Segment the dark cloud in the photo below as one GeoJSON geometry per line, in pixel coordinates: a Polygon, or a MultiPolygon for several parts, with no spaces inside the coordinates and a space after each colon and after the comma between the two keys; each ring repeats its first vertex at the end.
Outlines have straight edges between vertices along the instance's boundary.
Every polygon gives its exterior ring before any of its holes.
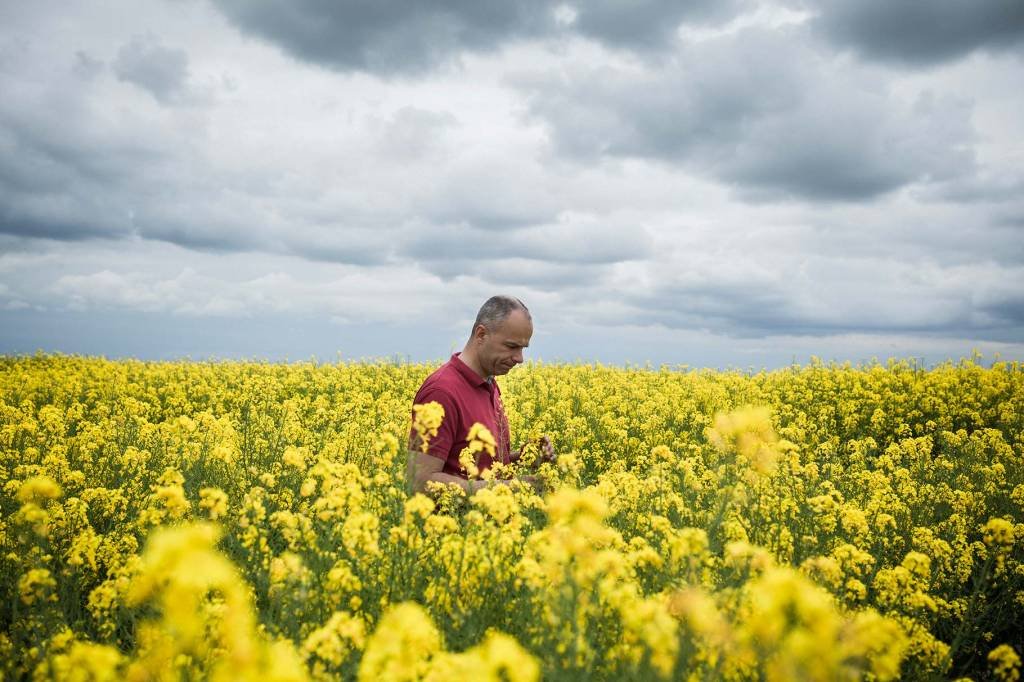
{"type": "Polygon", "coordinates": [[[90,80],[96,77],[105,70],[105,65],[102,61],[93,57],[86,52],[81,50],[76,52],[76,60],[73,67],[73,72],[78,76],[86,80],[90,80]]]}
{"type": "Polygon", "coordinates": [[[113,139],[102,134],[90,137],[90,130],[75,129],[73,122],[60,129],[49,129],[50,125],[57,125],[56,116],[47,115],[36,121],[13,120],[0,111],[0,125],[11,124],[0,135],[0,147],[5,153],[0,156],[0,191],[13,190],[33,195],[48,194],[61,194],[65,200],[79,188],[87,201],[102,200],[88,194],[95,191],[105,194],[111,189],[130,179],[140,167],[150,167],[159,161],[160,152],[143,140],[135,142],[123,139],[113,139]]]}
{"type": "Polygon", "coordinates": [[[219,253],[265,251],[341,263],[380,263],[389,253],[379,248],[380,232],[373,239],[336,225],[319,231],[311,218],[293,214],[282,219],[278,203],[291,198],[279,196],[287,190],[263,183],[248,187],[259,172],[222,172],[194,147],[193,130],[167,129],[160,119],[150,119],[122,111],[114,115],[93,101],[95,82],[76,90],[56,82],[45,88],[9,87],[9,91],[23,96],[0,100],[0,234],[29,239],[71,242],[104,239],[160,241],[196,251],[219,253]],[[113,115],[116,124],[104,120],[113,115]]]}
{"type": "Polygon", "coordinates": [[[932,183],[969,177],[975,168],[970,105],[952,98],[938,99],[927,93],[910,106],[868,89],[848,89],[821,81],[801,104],[788,115],[769,115],[749,125],[749,135],[740,140],[734,156],[720,166],[720,178],[740,183],[740,195],[750,199],[796,196],[814,200],[854,201],[876,197],[913,183],[932,183]]]}
{"type": "Polygon", "coordinates": [[[676,0],[636,0],[628,3],[617,0],[585,0],[572,6],[576,13],[572,28],[583,35],[608,45],[643,51],[665,47],[672,42],[681,23],[699,24],[728,20],[734,16],[739,9],[749,4],[741,0],[722,1],[712,0],[696,0],[689,2],[680,2],[676,0]]]}
{"type": "Polygon", "coordinates": [[[408,322],[409,310],[401,305],[395,318],[401,321],[390,325],[340,324],[321,312],[297,314],[285,313],[225,317],[170,315],[163,311],[148,313],[135,311],[91,309],[87,312],[65,312],[58,314],[30,310],[0,311],[0,347],[5,353],[30,355],[38,351],[156,360],[191,359],[232,359],[283,361],[305,361],[315,357],[325,362],[389,357],[397,360],[412,355],[419,360],[445,360],[455,342],[460,347],[468,330],[455,334],[441,325],[408,322]]]}
{"type": "Polygon", "coordinates": [[[73,98],[46,95],[26,101],[11,100],[0,104],[0,233],[67,241],[130,235],[134,229],[131,214],[137,201],[139,169],[145,168],[152,172],[164,163],[161,152],[148,139],[126,136],[102,127],[97,127],[88,106],[73,98]]]}
{"type": "Polygon", "coordinates": [[[68,130],[73,124],[51,128],[50,114],[41,114],[33,121],[20,120],[0,109],[0,233],[61,240],[76,240],[128,234],[132,231],[127,207],[121,205],[115,188],[130,175],[135,164],[150,157],[144,150],[107,148],[100,140],[81,139],[78,145],[68,130]]]}
{"type": "Polygon", "coordinates": [[[798,320],[785,293],[762,282],[758,286],[742,285],[720,281],[710,281],[701,283],[670,285],[645,294],[624,293],[623,302],[634,310],[626,316],[633,324],[662,325],[670,328],[707,330],[742,336],[759,336],[770,330],[778,332],[798,325],[798,320]]]}
{"type": "Polygon", "coordinates": [[[1018,331],[1016,338],[1020,339],[1024,335],[1020,334],[1020,330],[1024,329],[1024,297],[1018,294],[992,304],[982,306],[980,310],[993,316],[996,328],[1008,327],[1018,331]]]}
{"type": "Polygon", "coordinates": [[[137,235],[143,238],[165,242],[193,250],[226,253],[231,252],[260,250],[264,244],[259,234],[238,229],[234,226],[216,225],[206,222],[200,223],[170,219],[151,210],[137,217],[139,227],[136,231],[137,235]]]}
{"type": "Polygon", "coordinates": [[[863,201],[918,181],[937,181],[968,173],[973,167],[970,104],[925,93],[912,103],[900,99],[810,47],[804,32],[798,29],[768,31],[753,29],[682,50],[673,61],[652,69],[602,67],[575,64],[557,75],[542,73],[517,77],[514,82],[530,95],[529,110],[547,124],[556,146],[563,154],[588,162],[604,157],[636,157],[671,162],[731,184],[743,197],[755,200],[788,196],[816,200],[863,201]]]}
{"type": "Polygon", "coordinates": [[[1018,173],[998,174],[988,171],[966,177],[936,184],[919,193],[921,199],[927,201],[942,201],[971,204],[1014,202],[1024,200],[1024,176],[1018,173]]]}
{"type": "MultiPolygon", "coordinates": [[[[781,285],[761,282],[742,284],[709,280],[703,283],[668,285],[644,294],[624,293],[621,299],[633,309],[616,317],[638,325],[658,325],[676,329],[700,330],[737,338],[759,338],[784,335],[821,336],[850,333],[890,333],[959,332],[972,327],[966,302],[932,318],[919,315],[902,316],[894,313],[904,306],[893,306],[891,300],[871,300],[861,295],[856,303],[842,302],[836,307],[835,292],[820,292],[815,295],[816,301],[801,301],[801,296],[781,285]]],[[[913,307],[912,299],[905,307],[913,307]]]]}
{"type": "Polygon", "coordinates": [[[732,263],[721,257],[652,271],[647,279],[616,292],[615,301],[622,306],[592,312],[582,311],[589,323],[612,324],[615,319],[640,326],[651,325],[672,329],[702,331],[734,338],[761,338],[779,336],[830,336],[850,334],[955,337],[1019,342],[1024,325],[1021,316],[1024,298],[1013,281],[1021,277],[1022,269],[1017,262],[1001,266],[990,263],[937,265],[920,245],[906,248],[894,245],[893,251],[905,254],[897,259],[883,253],[870,256],[813,256],[811,249],[796,254],[768,249],[754,254],[735,252],[732,263]],[[917,257],[906,255],[914,247],[920,252],[917,257]]]}
{"type": "Polygon", "coordinates": [[[456,256],[452,258],[435,260],[422,263],[423,268],[447,282],[463,280],[472,276],[497,288],[530,288],[536,290],[568,292],[598,287],[609,275],[609,265],[601,263],[556,263],[512,256],[501,259],[483,260],[456,256]]]}
{"type": "Polygon", "coordinates": [[[7,118],[0,114],[0,186],[0,233],[24,238],[81,241],[103,238],[156,240],[198,251],[221,253],[255,251],[290,254],[321,261],[364,264],[384,261],[389,251],[380,244],[385,238],[381,230],[371,234],[335,224],[327,228],[318,228],[309,217],[291,216],[295,223],[283,224],[273,197],[262,194],[254,198],[235,189],[245,178],[226,176],[207,166],[202,182],[190,176],[195,162],[186,152],[179,159],[169,150],[131,144],[127,139],[101,141],[90,138],[87,124],[82,130],[70,125],[58,130],[43,122],[42,127],[54,133],[40,138],[34,126],[7,118]]]}
{"type": "Polygon", "coordinates": [[[942,267],[957,267],[983,262],[1005,267],[1024,263],[1024,220],[1015,225],[1005,223],[1005,215],[988,205],[916,203],[908,205],[890,204],[875,211],[824,211],[810,218],[815,228],[793,248],[816,254],[832,256],[875,257],[889,253],[907,254],[914,258],[926,256],[929,263],[942,267]]]}
{"type": "MultiPolygon", "coordinates": [[[[403,351],[412,343],[379,326],[395,319],[459,320],[492,291],[519,292],[550,320],[585,325],[596,354],[614,358],[628,342],[661,337],[666,358],[680,359],[682,337],[727,363],[739,349],[778,347],[801,335],[808,351],[826,353],[837,336],[904,340],[911,352],[931,339],[984,340],[1024,341],[1022,192],[1014,58],[964,60],[950,69],[902,68],[1020,44],[1016,10],[1005,3],[978,6],[976,20],[953,26],[964,6],[936,1],[935,24],[908,25],[922,4],[806,4],[806,15],[770,3],[646,0],[635,2],[361,2],[216,0],[211,3],[127,3],[103,14],[87,2],[72,2],[59,14],[33,3],[12,3],[0,28],[0,308],[11,314],[44,307],[57,340],[78,320],[68,308],[112,315],[151,309],[172,327],[181,319],[245,321],[288,309],[359,324],[403,351]],[[490,53],[489,59],[468,60],[465,74],[430,72],[470,53],[490,53]],[[891,18],[907,42],[893,52],[883,18],[891,18]],[[322,68],[403,76],[400,82],[332,73],[322,68]],[[979,19],[1002,11],[1007,31],[979,19]]],[[[246,330],[294,348],[281,323],[246,330]]],[[[106,353],[110,329],[100,324],[92,348],[106,353]]],[[[186,340],[203,339],[208,326],[192,321],[186,340]]],[[[9,315],[0,320],[2,332],[27,320],[9,315]]]]}
{"type": "Polygon", "coordinates": [[[90,219],[76,220],[67,216],[37,216],[17,213],[8,208],[2,208],[0,212],[0,234],[18,237],[49,239],[61,241],[77,241],[87,239],[120,235],[125,237],[129,231],[123,230],[119,233],[106,225],[95,225],[90,219]]]}
{"type": "Polygon", "coordinates": [[[453,260],[499,261],[507,259],[531,260],[572,265],[607,264],[647,258],[652,255],[653,248],[651,238],[643,228],[626,229],[617,225],[595,224],[581,221],[554,224],[513,232],[499,232],[477,229],[469,225],[434,226],[417,232],[400,247],[399,254],[424,263],[428,267],[434,267],[433,262],[453,260]]]}
{"type": "Polygon", "coordinates": [[[121,48],[112,64],[113,71],[120,80],[131,83],[147,91],[162,104],[172,103],[180,99],[186,92],[188,77],[188,56],[184,50],[164,47],[153,37],[136,37],[121,48]]]}
{"type": "Polygon", "coordinates": [[[433,2],[411,2],[398,0],[321,2],[317,0],[299,0],[285,4],[271,0],[215,0],[215,5],[242,30],[271,41],[299,59],[341,70],[352,70],[386,74],[418,74],[445,64],[465,52],[491,52],[511,41],[577,34],[610,46],[642,52],[661,50],[672,43],[681,24],[703,24],[730,19],[750,3],[746,0],[679,2],[675,0],[642,0],[626,3],[615,0],[589,0],[577,3],[563,3],[550,0],[441,0],[433,2]]]}
{"type": "Polygon", "coordinates": [[[464,50],[487,51],[495,49],[508,39],[550,30],[555,24],[551,3],[544,0],[525,0],[514,2],[502,0],[443,0],[435,2],[412,2],[393,0],[322,2],[318,0],[299,0],[283,3],[272,0],[215,0],[215,5],[243,30],[269,40],[298,58],[337,69],[387,73],[419,73],[447,62],[464,50]]]}
{"type": "Polygon", "coordinates": [[[550,124],[557,145],[569,155],[582,157],[606,155],[679,159],[698,152],[702,147],[738,137],[748,122],[776,112],[790,112],[803,100],[801,65],[792,59],[766,58],[768,36],[751,35],[698,50],[690,48],[665,65],[649,69],[572,62],[559,72],[539,72],[517,75],[510,80],[528,95],[530,111],[550,124]]]}
{"type": "Polygon", "coordinates": [[[371,228],[335,223],[307,227],[298,234],[289,234],[277,250],[312,261],[330,263],[368,265],[380,265],[388,262],[393,257],[395,236],[392,230],[377,228],[371,228]]]}
{"type": "MultiPolygon", "coordinates": [[[[1024,207],[1021,207],[1014,211],[1011,211],[1001,215],[997,213],[994,223],[995,227],[1006,230],[1011,230],[1020,234],[1016,236],[1024,237],[1024,207]]],[[[1018,248],[1024,250],[1024,242],[1018,242],[1018,248]]],[[[1022,262],[1024,262],[1024,258],[1021,258],[1022,262]]]]}
{"type": "Polygon", "coordinates": [[[841,46],[850,47],[865,58],[916,65],[927,65],[956,59],[978,49],[995,51],[1024,46],[1024,4],[1019,0],[915,0],[829,0],[808,6],[820,12],[813,25],[829,40],[841,46]]]}

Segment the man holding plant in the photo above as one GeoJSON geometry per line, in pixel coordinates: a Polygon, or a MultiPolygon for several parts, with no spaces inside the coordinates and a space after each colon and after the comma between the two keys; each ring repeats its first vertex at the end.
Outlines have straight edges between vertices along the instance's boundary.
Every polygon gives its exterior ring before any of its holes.
{"type": "MultiPolygon", "coordinates": [[[[515,366],[523,362],[523,350],[528,347],[533,332],[532,319],[527,307],[517,297],[493,296],[484,303],[477,315],[470,337],[464,347],[424,381],[414,399],[413,429],[410,436],[409,478],[413,492],[425,492],[429,482],[458,484],[470,494],[491,484],[483,480],[471,480],[472,467],[483,473],[495,463],[514,464],[522,457],[522,450],[511,451],[509,426],[495,377],[507,374],[515,366]],[[443,417],[431,427],[426,441],[417,426],[417,419],[433,408],[425,408],[431,403],[437,403],[443,410],[443,417]],[[480,452],[467,470],[464,453],[468,448],[471,453],[480,452]]],[[[554,455],[550,439],[546,435],[537,442],[540,456],[537,461],[553,461],[554,455]]],[[[537,477],[526,475],[519,478],[539,488],[537,477]]],[[[509,483],[506,479],[493,483],[509,483]]]]}

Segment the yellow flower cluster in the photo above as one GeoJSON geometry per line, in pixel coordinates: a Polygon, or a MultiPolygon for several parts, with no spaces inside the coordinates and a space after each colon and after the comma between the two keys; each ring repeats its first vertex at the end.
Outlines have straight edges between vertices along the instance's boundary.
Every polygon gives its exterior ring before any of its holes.
{"type": "Polygon", "coordinates": [[[516,467],[478,472],[478,457],[495,449],[494,435],[476,424],[463,461],[470,475],[506,479],[530,472],[544,485],[494,485],[469,496],[458,485],[408,497],[405,474],[410,450],[424,452],[446,417],[439,404],[409,405],[433,365],[389,363],[149,363],[38,355],[0,358],[0,674],[9,679],[513,680],[562,679],[926,679],[962,677],[1016,680],[1020,675],[1020,618],[1024,608],[1024,366],[973,358],[928,369],[912,362],[806,366],[759,372],[529,363],[500,380],[515,445],[551,436],[558,458],[535,467],[536,445],[516,467]]]}

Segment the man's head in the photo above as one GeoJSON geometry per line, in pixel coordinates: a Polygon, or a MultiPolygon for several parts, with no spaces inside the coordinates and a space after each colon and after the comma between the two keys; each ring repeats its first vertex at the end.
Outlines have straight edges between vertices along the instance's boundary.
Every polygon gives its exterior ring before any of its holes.
{"type": "Polygon", "coordinates": [[[470,338],[467,344],[467,349],[485,376],[504,375],[523,360],[523,351],[529,344],[533,332],[532,319],[526,306],[517,298],[506,296],[493,296],[484,303],[477,315],[470,338]]]}

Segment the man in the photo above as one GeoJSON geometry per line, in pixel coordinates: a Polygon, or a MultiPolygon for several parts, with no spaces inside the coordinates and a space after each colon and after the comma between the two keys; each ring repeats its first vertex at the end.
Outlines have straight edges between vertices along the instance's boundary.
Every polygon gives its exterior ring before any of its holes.
{"type": "MultiPolygon", "coordinates": [[[[495,460],[507,464],[517,461],[521,453],[510,449],[509,426],[495,377],[507,374],[513,367],[523,362],[523,350],[528,347],[533,332],[532,317],[520,299],[506,296],[494,296],[485,302],[478,313],[469,339],[462,350],[427,378],[415,396],[414,406],[437,401],[444,409],[444,417],[435,436],[430,438],[427,451],[422,453],[416,432],[411,435],[409,471],[413,492],[424,492],[428,482],[457,483],[470,494],[488,485],[486,481],[469,479],[458,458],[469,443],[469,432],[474,423],[481,423],[495,438],[495,454],[480,453],[477,466],[481,472],[488,470],[495,460]]],[[[541,457],[549,461],[554,458],[550,441],[545,435],[540,442],[541,457]]],[[[535,486],[537,482],[529,477],[522,477],[535,486]]]]}

